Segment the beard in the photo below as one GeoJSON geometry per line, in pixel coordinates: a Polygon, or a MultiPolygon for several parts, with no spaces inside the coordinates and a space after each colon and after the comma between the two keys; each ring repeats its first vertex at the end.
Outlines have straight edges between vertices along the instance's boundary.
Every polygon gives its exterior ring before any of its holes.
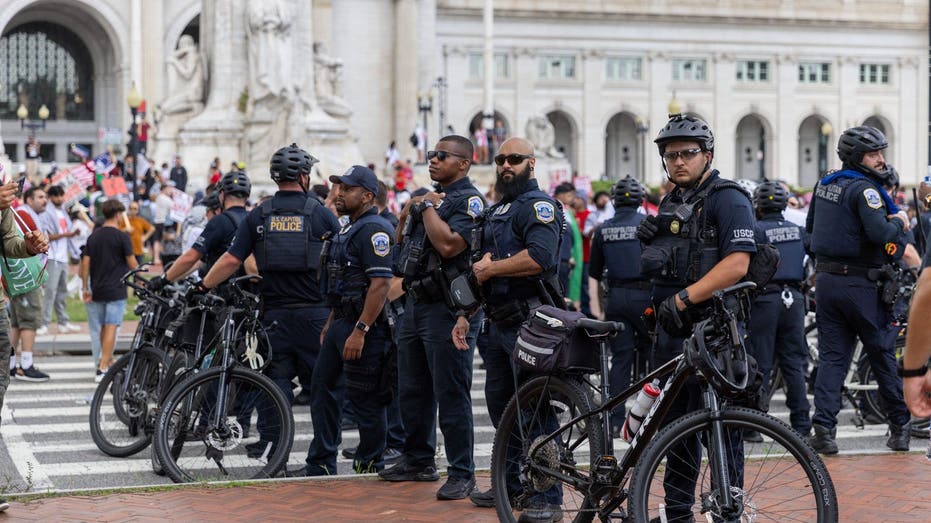
{"type": "Polygon", "coordinates": [[[511,170],[497,173],[495,187],[495,191],[501,200],[512,200],[522,193],[526,192],[528,186],[531,178],[531,168],[529,163],[524,169],[518,173],[511,170]],[[503,174],[508,172],[513,173],[513,178],[509,181],[504,179],[503,174]]]}

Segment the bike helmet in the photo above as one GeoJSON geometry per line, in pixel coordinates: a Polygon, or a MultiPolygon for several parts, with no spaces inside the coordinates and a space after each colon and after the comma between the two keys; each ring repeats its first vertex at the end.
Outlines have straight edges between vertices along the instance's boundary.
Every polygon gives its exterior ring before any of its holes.
{"type": "Polygon", "coordinates": [[[270,173],[272,180],[277,183],[291,181],[298,181],[300,174],[309,174],[313,165],[320,161],[302,149],[295,143],[292,143],[291,145],[281,148],[273,154],[270,164],[270,173]]]}
{"type": "Polygon", "coordinates": [[[698,371],[716,391],[725,396],[731,397],[741,394],[746,388],[749,382],[749,361],[744,341],[745,331],[741,333],[738,343],[734,344],[728,329],[721,329],[709,319],[698,322],[693,328],[692,335],[683,342],[683,350],[686,361],[698,371]]]}
{"type": "Polygon", "coordinates": [[[696,117],[684,114],[670,115],[670,119],[659,133],[654,141],[657,145],[661,156],[664,152],[667,144],[674,141],[697,141],[703,151],[714,152],[714,138],[711,130],[707,123],[696,117]]]}
{"type": "Polygon", "coordinates": [[[248,198],[251,192],[251,183],[247,174],[242,171],[230,171],[223,176],[217,185],[218,191],[228,195],[248,198]]]}
{"type": "Polygon", "coordinates": [[[617,181],[611,191],[612,200],[615,207],[637,207],[641,205],[644,195],[644,191],[642,185],[635,179],[628,175],[624,178],[617,181]]]}
{"type": "Polygon", "coordinates": [[[870,126],[859,126],[846,129],[839,138],[837,149],[838,156],[844,167],[864,173],[875,178],[884,185],[889,185],[889,170],[887,165],[882,172],[868,167],[861,162],[865,153],[883,150],[889,146],[884,134],[878,129],[870,126]]]}
{"type": "Polygon", "coordinates": [[[221,204],[219,200],[218,192],[213,192],[202,199],[200,203],[202,205],[209,210],[215,210],[221,208],[221,204]]]}
{"type": "Polygon", "coordinates": [[[781,182],[767,181],[757,186],[753,194],[753,201],[755,207],[758,212],[781,212],[787,207],[789,194],[781,182]]]}

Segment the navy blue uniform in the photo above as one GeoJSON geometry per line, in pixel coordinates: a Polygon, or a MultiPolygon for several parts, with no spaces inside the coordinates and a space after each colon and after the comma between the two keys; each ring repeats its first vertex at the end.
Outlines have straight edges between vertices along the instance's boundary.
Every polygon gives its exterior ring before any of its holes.
{"type": "Polygon", "coordinates": [[[227,209],[213,219],[209,221],[191,247],[199,253],[204,264],[203,274],[207,273],[214,264],[231,245],[240,224],[247,214],[245,207],[241,206],[235,206],[227,209]]]}
{"type": "Polygon", "coordinates": [[[804,266],[806,235],[802,227],[784,220],[781,212],[770,212],[762,216],[757,223],[755,235],[761,242],[772,243],[780,252],[780,265],[771,281],[753,303],[749,325],[750,351],[755,358],[764,377],[763,382],[765,388],[769,387],[769,377],[774,364],[774,358],[778,358],[786,389],[786,404],[790,411],[790,423],[800,434],[807,434],[811,428],[805,373],[808,365],[808,349],[804,334],[806,313],[801,287],[804,276],[804,266]]]}
{"type": "MultiPolygon", "coordinates": [[[[456,310],[448,303],[449,281],[469,268],[469,249],[446,260],[431,246],[422,217],[411,214],[411,228],[399,250],[400,265],[411,264],[404,278],[407,301],[398,337],[398,351],[401,411],[405,435],[404,453],[406,461],[412,465],[435,466],[435,439],[437,416],[445,441],[449,478],[471,479],[474,473],[473,448],[473,422],[471,396],[473,350],[461,351],[454,346],[449,335],[456,323],[456,310]],[[414,258],[412,252],[421,254],[414,258]]],[[[484,211],[485,200],[467,177],[443,188],[444,198],[435,211],[469,246],[476,218],[484,211]]],[[[473,348],[482,316],[472,317],[467,342],[473,348]]],[[[434,212],[424,208],[420,213],[434,212]]]]}
{"type": "Polygon", "coordinates": [[[901,426],[911,420],[903,399],[901,382],[896,375],[891,310],[881,302],[879,289],[868,273],[889,261],[887,247],[901,241],[903,226],[899,219],[887,219],[888,214],[894,214],[893,204],[882,188],[859,173],[845,170],[825,177],[816,186],[805,229],[811,234],[811,248],[816,257],[817,286],[816,291],[819,346],[819,366],[815,387],[815,412],[812,422],[827,429],[834,429],[841,404],[841,389],[858,337],[862,343],[879,387],[879,395],[891,424],[901,426]]]}
{"type": "MultiPolygon", "coordinates": [[[[497,277],[484,282],[483,290],[486,300],[483,304],[486,315],[490,318],[487,347],[484,355],[487,374],[485,388],[487,408],[493,425],[497,427],[507,403],[514,394],[514,372],[511,362],[511,354],[516,343],[519,326],[528,316],[531,309],[553,299],[541,290],[541,283],[552,292],[558,285],[559,245],[564,223],[564,215],[559,205],[550,197],[541,191],[535,179],[531,179],[526,191],[512,200],[503,200],[489,208],[484,219],[481,250],[491,254],[494,260],[506,259],[526,249],[529,255],[542,269],[541,274],[525,277],[497,277]]],[[[561,504],[561,489],[553,488],[546,492],[547,503],[561,504]]],[[[518,489],[516,470],[509,477],[512,489],[518,489]]]]}
{"type": "MultiPolygon", "coordinates": [[[[713,184],[728,183],[720,178],[716,169],[696,190],[675,189],[664,197],[659,209],[660,225],[659,232],[645,248],[641,258],[641,270],[654,281],[653,302],[657,304],[703,277],[722,259],[735,252],[756,253],[754,212],[748,194],[733,186],[707,191],[713,184]],[[682,204],[697,204],[689,220],[685,222],[670,219],[682,204]],[[696,203],[701,192],[706,194],[702,204],[696,203]],[[703,255],[689,255],[695,249],[703,255]]],[[[690,514],[694,501],[696,478],[683,471],[696,470],[702,455],[699,438],[694,436],[669,453],[689,458],[669,464],[669,472],[664,479],[667,515],[670,520],[690,514]]],[[[676,398],[664,422],[667,424],[686,413],[703,407],[701,394],[696,380],[690,380],[676,398]]],[[[656,363],[662,364],[681,354],[684,338],[673,336],[657,325],[656,363]]],[[[729,455],[740,455],[740,448],[730,448],[729,455]]],[[[739,438],[727,438],[733,445],[740,445],[739,438]]]]}
{"type": "MultiPolygon", "coordinates": [[[[637,227],[646,216],[637,212],[637,207],[616,207],[616,215],[594,230],[590,258],[590,274],[607,289],[607,299],[605,309],[605,320],[623,322],[626,328],[611,340],[612,359],[609,385],[612,396],[623,391],[630,385],[634,351],[638,352],[642,361],[647,361],[650,349],[650,336],[643,319],[644,311],[651,306],[650,284],[642,278],[640,271],[641,245],[636,233],[637,227]]],[[[622,403],[611,414],[612,429],[616,432],[624,423],[626,411],[622,403]]]]}
{"type": "MultiPolygon", "coordinates": [[[[563,232],[561,239],[560,246],[559,281],[561,289],[564,294],[568,294],[571,274],[573,268],[571,264],[574,244],[574,236],[572,228],[567,225],[563,232]]],[[[568,216],[564,216],[564,219],[575,219],[568,216]]]]}
{"type": "MultiPolygon", "coordinates": [[[[309,196],[297,191],[278,191],[266,206],[258,206],[247,215],[240,225],[229,253],[242,261],[251,254],[255,254],[260,275],[263,279],[260,292],[263,304],[263,324],[268,327],[277,322],[268,334],[273,356],[265,372],[278,386],[289,400],[293,400],[292,380],[302,368],[313,369],[320,350],[320,335],[329,313],[317,281],[319,250],[314,249],[315,244],[322,246],[322,240],[327,233],[335,234],[340,229],[335,215],[310,196],[315,203],[307,217],[301,215],[309,196]],[[308,246],[300,251],[283,249],[282,244],[308,246]],[[280,261],[272,263],[265,254],[269,251],[276,252],[280,261]]],[[[208,227],[224,218],[220,216],[211,220],[208,227]]]]}
{"type": "Polygon", "coordinates": [[[390,331],[385,315],[381,314],[365,336],[361,358],[344,362],[343,351],[346,340],[352,333],[362,311],[371,278],[392,278],[392,226],[372,208],[357,219],[343,226],[331,245],[327,270],[327,300],[332,309],[332,317],[313,373],[311,407],[314,435],[307,458],[307,473],[336,475],[337,448],[341,439],[340,421],[344,395],[348,398],[357,417],[360,439],[352,466],[356,472],[373,472],[382,468],[382,456],[386,440],[386,402],[379,389],[383,366],[391,344],[390,331]]]}

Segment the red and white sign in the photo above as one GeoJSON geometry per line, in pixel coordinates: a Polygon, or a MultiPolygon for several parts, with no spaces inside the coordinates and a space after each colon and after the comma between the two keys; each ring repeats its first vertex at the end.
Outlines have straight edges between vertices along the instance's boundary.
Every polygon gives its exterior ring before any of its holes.
{"type": "Polygon", "coordinates": [[[67,169],[56,172],[50,181],[50,185],[60,185],[65,191],[64,197],[65,199],[64,208],[68,209],[81,199],[85,197],[86,193],[85,186],[81,184],[74,174],[72,169],[67,169]]]}
{"type": "Polygon", "coordinates": [[[193,204],[193,197],[176,188],[172,188],[172,195],[173,203],[169,214],[169,218],[176,223],[182,223],[189,213],[193,204]]]}

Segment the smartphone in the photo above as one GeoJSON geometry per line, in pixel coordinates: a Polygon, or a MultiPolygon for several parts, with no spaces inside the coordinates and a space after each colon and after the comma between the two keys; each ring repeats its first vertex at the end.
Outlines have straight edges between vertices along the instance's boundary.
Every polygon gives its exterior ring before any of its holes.
{"type": "Polygon", "coordinates": [[[24,188],[24,184],[26,180],[26,175],[22,175],[17,182],[17,190],[16,194],[17,196],[21,196],[23,192],[24,188]]]}

